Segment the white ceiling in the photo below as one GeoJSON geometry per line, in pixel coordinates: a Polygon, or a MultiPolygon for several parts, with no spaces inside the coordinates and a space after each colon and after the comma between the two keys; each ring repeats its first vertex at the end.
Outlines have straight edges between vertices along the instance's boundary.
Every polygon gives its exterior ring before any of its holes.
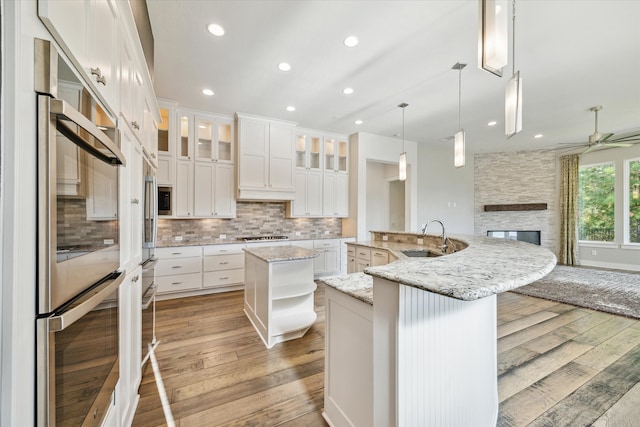
{"type": "Polygon", "coordinates": [[[473,152],[510,151],[552,147],[564,142],[584,142],[594,130],[594,117],[589,107],[603,105],[599,118],[599,132],[623,132],[640,130],[640,0],[521,0],[516,3],[516,66],[523,78],[523,131],[509,140],[504,136],[504,89],[512,71],[512,57],[501,79],[477,67],[478,7],[477,0],[369,1],[239,1],[147,0],[155,42],[155,83],[157,96],[178,101],[183,106],[223,114],[241,112],[294,121],[302,127],[347,134],[361,131],[390,137],[401,132],[402,110],[396,106],[405,101],[405,138],[425,144],[446,145],[443,139],[458,131],[458,71],[450,69],[457,62],[469,64],[462,72],[462,127],[466,130],[467,150],[473,152]],[[206,31],[208,23],[222,24],[227,34],[216,38],[206,31]],[[355,49],[343,46],[343,39],[355,34],[361,42],[355,49]],[[277,64],[284,61],[292,65],[291,72],[278,71],[277,64]],[[200,91],[207,86],[216,94],[206,98],[200,91]],[[349,96],[341,94],[344,87],[352,87],[355,92],[349,96]],[[297,108],[293,113],[284,110],[290,104],[297,108]],[[498,126],[487,127],[490,120],[497,120],[498,126]],[[545,135],[540,139],[532,138],[537,133],[545,135]],[[355,126],[356,118],[365,122],[355,126]]]}

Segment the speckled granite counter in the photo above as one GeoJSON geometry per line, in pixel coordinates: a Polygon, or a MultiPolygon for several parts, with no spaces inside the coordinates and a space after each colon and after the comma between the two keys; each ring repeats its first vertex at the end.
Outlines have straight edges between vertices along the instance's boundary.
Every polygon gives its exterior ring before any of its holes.
{"type": "Polygon", "coordinates": [[[338,276],[323,277],[317,280],[348,295],[373,306],[373,281],[371,276],[363,273],[353,273],[348,275],[338,276]]]}
{"type": "MultiPolygon", "coordinates": [[[[477,236],[451,236],[469,245],[464,250],[438,257],[410,258],[403,254],[401,250],[429,248],[419,244],[379,241],[353,242],[357,245],[390,251],[398,260],[383,266],[365,268],[365,274],[462,300],[474,300],[513,289],[530,283],[543,277],[551,271],[556,263],[556,256],[548,250],[540,246],[518,241],[477,236]]],[[[330,277],[322,279],[323,283],[336,288],[348,289],[349,294],[356,297],[358,287],[366,290],[371,285],[363,275],[352,274],[344,277],[330,277]]]]}
{"type": "MultiPolygon", "coordinates": [[[[251,245],[255,243],[266,243],[264,242],[246,242],[242,240],[231,238],[222,239],[214,238],[209,239],[203,238],[205,239],[199,239],[195,241],[191,240],[175,241],[160,241],[156,244],[158,248],[165,247],[201,246],[237,244],[247,245],[251,245]]],[[[273,240],[273,242],[290,242],[295,245],[294,241],[315,240],[338,239],[346,239],[353,238],[353,236],[331,235],[313,235],[297,236],[287,235],[288,239],[278,240],[273,240]]]]}
{"type": "Polygon", "coordinates": [[[268,263],[306,259],[317,257],[319,254],[315,251],[295,246],[268,246],[264,247],[244,248],[245,252],[253,255],[268,263]]]}

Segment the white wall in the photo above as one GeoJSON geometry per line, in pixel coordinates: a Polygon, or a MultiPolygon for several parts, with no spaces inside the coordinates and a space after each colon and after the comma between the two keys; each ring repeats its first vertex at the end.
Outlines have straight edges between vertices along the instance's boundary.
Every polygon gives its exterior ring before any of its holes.
{"type": "Polygon", "coordinates": [[[594,243],[580,243],[578,257],[581,265],[599,267],[617,268],[640,271],[640,245],[624,245],[624,233],[623,229],[624,215],[624,196],[623,192],[624,170],[624,159],[640,158],[640,143],[630,147],[596,151],[582,155],[580,159],[580,165],[586,165],[613,161],[615,166],[615,184],[616,188],[615,199],[615,242],[602,244],[594,243]]]}
{"type": "MultiPolygon", "coordinates": [[[[474,159],[472,154],[467,153],[465,166],[461,168],[453,167],[453,143],[443,143],[443,147],[436,147],[432,145],[420,144],[418,150],[418,160],[420,167],[418,175],[418,225],[420,230],[428,220],[436,218],[442,220],[445,225],[447,234],[474,234],[474,159]]],[[[429,231],[439,233],[439,230],[434,229],[429,231]]]]}
{"type": "MultiPolygon", "coordinates": [[[[343,220],[343,235],[353,236],[360,240],[370,240],[367,216],[367,162],[371,161],[380,163],[397,164],[402,148],[402,140],[395,138],[363,133],[358,133],[350,136],[350,218],[343,220]]],[[[405,190],[405,231],[415,231],[418,227],[417,204],[418,196],[417,191],[418,169],[418,150],[416,142],[404,140],[405,149],[407,153],[408,165],[407,178],[405,190]]],[[[383,197],[381,191],[379,197],[383,197]]]]}

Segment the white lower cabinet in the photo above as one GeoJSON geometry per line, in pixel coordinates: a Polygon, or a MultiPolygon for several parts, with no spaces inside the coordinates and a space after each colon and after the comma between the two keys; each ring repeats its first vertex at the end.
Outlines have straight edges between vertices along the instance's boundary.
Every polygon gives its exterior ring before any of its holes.
{"type": "Polygon", "coordinates": [[[244,281],[244,252],[242,249],[245,245],[237,244],[214,246],[210,246],[204,247],[203,268],[203,288],[219,288],[223,289],[233,286],[243,285],[244,281]]]}
{"type": "Polygon", "coordinates": [[[354,246],[350,245],[347,244],[347,263],[346,268],[347,274],[355,273],[356,271],[356,251],[354,246]]]}
{"type": "Polygon", "coordinates": [[[129,272],[119,289],[119,322],[120,350],[119,354],[120,376],[118,386],[119,390],[116,394],[116,405],[118,409],[119,421],[116,425],[131,425],[136,409],[139,398],[138,391],[141,379],[141,315],[141,266],[129,272]]]}
{"type": "Polygon", "coordinates": [[[159,294],[180,292],[198,290],[202,288],[202,247],[198,246],[192,246],[188,247],[180,247],[158,248],[155,255],[159,258],[155,271],[156,278],[155,278],[159,294]]]}
{"type": "Polygon", "coordinates": [[[325,240],[318,240],[314,241],[314,248],[320,255],[314,259],[314,276],[336,273],[340,271],[340,245],[341,241],[338,239],[329,239],[325,240]]]}

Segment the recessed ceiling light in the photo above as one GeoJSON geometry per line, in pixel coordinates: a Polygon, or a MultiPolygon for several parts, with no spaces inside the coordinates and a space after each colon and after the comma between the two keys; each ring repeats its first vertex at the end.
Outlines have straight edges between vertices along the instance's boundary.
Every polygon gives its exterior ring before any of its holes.
{"type": "Polygon", "coordinates": [[[208,126],[201,124],[200,123],[199,128],[204,129],[208,126]]]}
{"type": "Polygon", "coordinates": [[[495,121],[491,121],[486,124],[489,126],[494,126],[498,123],[495,121]]]}
{"type": "Polygon", "coordinates": [[[352,94],[354,92],[353,88],[347,87],[348,88],[344,88],[342,91],[343,94],[348,95],[352,94]]]}
{"type": "Polygon", "coordinates": [[[537,134],[533,136],[535,137],[533,138],[539,139],[543,137],[545,135],[541,134],[537,134]]]}
{"type": "Polygon", "coordinates": [[[210,89],[205,88],[205,89],[202,90],[202,93],[205,95],[209,96],[213,96],[214,94],[214,92],[210,89]]]}
{"type": "Polygon", "coordinates": [[[278,69],[281,71],[290,71],[291,69],[291,65],[285,62],[281,62],[283,63],[278,64],[278,69]]]}
{"type": "Polygon", "coordinates": [[[354,123],[357,125],[359,125],[363,124],[363,121],[359,119],[357,121],[356,119],[354,123]]]}
{"type": "Polygon", "coordinates": [[[350,47],[354,47],[358,45],[359,43],[359,41],[357,37],[355,36],[349,36],[345,38],[344,41],[345,46],[350,47]]]}
{"type": "Polygon", "coordinates": [[[295,106],[287,106],[286,109],[287,111],[292,112],[296,110],[295,106]]]}
{"type": "Polygon", "coordinates": [[[223,27],[218,24],[208,24],[207,29],[212,35],[217,36],[221,36],[225,34],[223,27]]]}

